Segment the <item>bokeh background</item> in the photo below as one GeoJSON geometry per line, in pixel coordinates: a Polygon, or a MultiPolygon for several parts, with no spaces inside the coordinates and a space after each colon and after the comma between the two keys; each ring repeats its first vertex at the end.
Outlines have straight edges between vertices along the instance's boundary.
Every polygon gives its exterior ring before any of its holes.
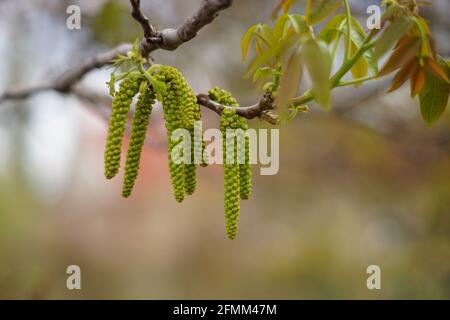
{"type": "MultiPolygon", "coordinates": [[[[254,191],[252,199],[242,203],[240,230],[236,241],[228,240],[224,231],[222,172],[220,165],[199,170],[198,191],[181,205],[173,200],[166,161],[165,136],[160,107],[154,113],[142,162],[142,169],[133,196],[128,201],[120,198],[121,176],[109,182],[103,178],[103,152],[109,106],[103,102],[88,103],[73,96],[47,92],[23,101],[8,102],[0,105],[0,298],[41,299],[121,298],[128,299],[266,298],[283,299],[315,298],[336,299],[450,298],[450,111],[430,130],[421,119],[418,104],[408,96],[408,87],[389,95],[385,94],[389,79],[383,79],[357,88],[334,90],[333,111],[326,113],[317,107],[280,128],[280,172],[274,176],[260,176],[258,168],[254,167],[254,191]],[[66,267],[73,264],[80,265],[82,274],[82,291],[66,290],[66,267]],[[382,272],[382,290],[368,291],[366,268],[372,264],[380,265],[382,272]]],[[[131,19],[128,0],[115,0],[1,0],[0,5],[0,90],[38,83],[53,78],[85,57],[123,42],[131,42],[140,35],[139,26],[131,19]],[[66,9],[69,4],[79,4],[82,11],[82,30],[67,30],[66,9]]],[[[204,92],[216,84],[233,91],[243,105],[255,102],[262,93],[242,76],[245,66],[240,57],[240,38],[252,23],[269,20],[275,0],[236,0],[234,5],[195,39],[173,52],[154,52],[155,61],[180,68],[197,92],[204,92]]],[[[179,25],[199,4],[201,0],[142,0],[142,8],[158,28],[179,25]]],[[[433,6],[422,9],[437,38],[440,54],[449,57],[449,0],[433,0],[433,6]]],[[[100,94],[107,93],[108,70],[96,70],[85,77],[79,86],[100,94]]],[[[352,1],[351,5],[364,25],[365,9],[378,1],[352,1]]],[[[202,110],[207,127],[217,127],[217,116],[208,110],[202,110]]],[[[268,127],[254,119],[252,127],[268,127]]]]}

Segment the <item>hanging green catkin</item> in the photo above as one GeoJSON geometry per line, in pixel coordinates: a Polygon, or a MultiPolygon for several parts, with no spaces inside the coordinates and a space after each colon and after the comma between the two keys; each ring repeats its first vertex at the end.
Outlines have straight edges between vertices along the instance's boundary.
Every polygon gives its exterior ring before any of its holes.
{"type": "MultiPolygon", "coordinates": [[[[240,195],[241,199],[246,200],[250,199],[252,188],[251,182],[252,176],[250,161],[250,144],[249,137],[245,134],[245,146],[244,144],[245,152],[245,159],[244,163],[239,164],[240,182],[240,195]]],[[[244,118],[240,117],[238,124],[238,128],[242,129],[245,133],[248,128],[247,122],[244,118]]]]}
{"type": "MultiPolygon", "coordinates": [[[[243,123],[240,117],[236,114],[235,109],[227,108],[222,111],[220,126],[223,138],[223,151],[224,185],[224,206],[226,222],[226,228],[229,239],[233,239],[236,237],[239,218],[240,206],[240,166],[238,162],[238,149],[237,138],[233,135],[231,136],[227,135],[227,129],[235,130],[244,128],[243,123]],[[227,148],[230,144],[234,146],[233,148],[227,148]],[[228,161],[232,159],[232,164],[228,161]]],[[[219,88],[215,88],[209,91],[210,97],[215,101],[221,104],[234,107],[238,106],[237,101],[226,91],[219,88]]]]}
{"type": "MultiPolygon", "coordinates": [[[[195,120],[199,125],[196,126],[193,133],[194,137],[198,140],[192,139],[193,145],[194,159],[199,159],[200,161],[200,166],[205,167],[209,164],[208,163],[207,159],[204,154],[204,151],[206,147],[206,143],[203,139],[203,134],[201,124],[201,116],[200,107],[197,102],[195,105],[194,114],[194,118],[195,120]]],[[[193,94],[195,95],[194,91],[193,94]]],[[[196,97],[195,100],[197,100],[196,97]]]]}
{"type": "Polygon", "coordinates": [[[185,192],[185,164],[181,163],[177,164],[172,157],[172,151],[177,142],[173,142],[171,138],[173,132],[178,129],[183,128],[185,123],[183,114],[184,108],[182,91],[184,91],[180,73],[175,68],[167,66],[160,66],[160,67],[155,75],[155,79],[166,84],[166,90],[161,93],[164,114],[165,124],[167,130],[168,142],[168,153],[169,169],[175,198],[177,202],[181,202],[184,200],[185,192]]]}
{"type": "MultiPolygon", "coordinates": [[[[250,162],[250,144],[249,137],[245,134],[245,145],[239,145],[239,151],[245,146],[245,161],[239,165],[240,185],[240,199],[246,200],[250,198],[252,189],[251,181],[252,177],[252,174],[250,162]]],[[[217,87],[210,91],[210,94],[215,101],[221,104],[234,107],[238,107],[239,106],[236,100],[232,97],[231,93],[217,87]]],[[[247,129],[248,131],[248,127],[246,119],[242,117],[238,117],[237,128],[242,129],[245,133],[247,129]]]]}
{"type": "Polygon", "coordinates": [[[220,121],[220,126],[223,137],[223,158],[224,180],[224,207],[225,213],[227,234],[230,239],[234,239],[236,237],[239,218],[240,206],[240,201],[239,197],[240,193],[239,176],[239,165],[237,162],[237,146],[235,142],[235,137],[227,135],[227,129],[237,129],[237,116],[234,109],[225,109],[222,113],[220,121]],[[227,147],[233,144],[233,148],[227,147]],[[234,160],[230,164],[230,158],[234,160]]]}
{"type": "Polygon", "coordinates": [[[133,73],[121,82],[119,91],[115,95],[112,102],[112,110],[110,118],[104,157],[105,177],[109,179],[113,178],[118,172],[120,166],[121,150],[125,128],[130,107],[133,98],[139,90],[138,76],[133,73]]]}
{"type": "Polygon", "coordinates": [[[185,171],[185,190],[188,195],[192,195],[195,191],[196,187],[196,166],[195,161],[196,157],[200,157],[202,152],[202,145],[198,146],[195,142],[195,121],[201,121],[200,108],[197,103],[197,99],[195,93],[184,78],[180,75],[180,79],[182,83],[182,89],[183,95],[182,102],[184,114],[184,124],[185,128],[189,131],[191,139],[191,146],[190,150],[191,156],[191,164],[186,164],[185,171]]]}
{"type": "Polygon", "coordinates": [[[128,198],[131,194],[133,188],[139,171],[140,161],[142,150],[145,139],[154,101],[155,101],[155,95],[153,91],[146,91],[140,94],[137,102],[132,124],[130,140],[127,154],[122,195],[123,197],[128,198]]]}

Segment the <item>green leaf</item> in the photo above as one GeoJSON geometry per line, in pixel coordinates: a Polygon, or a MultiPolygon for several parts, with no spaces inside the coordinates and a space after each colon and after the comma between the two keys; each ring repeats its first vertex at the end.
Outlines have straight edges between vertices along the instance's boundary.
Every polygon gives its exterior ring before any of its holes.
{"type": "Polygon", "coordinates": [[[245,73],[244,78],[248,78],[260,67],[264,66],[268,63],[270,59],[275,57],[279,54],[281,47],[277,43],[277,45],[263,52],[255,57],[250,64],[246,72],[245,73]]]}
{"type": "Polygon", "coordinates": [[[379,58],[391,49],[394,45],[404,34],[410,30],[414,23],[414,20],[409,17],[402,16],[390,24],[382,34],[375,44],[375,52],[374,54],[377,59],[379,58]]]}
{"type": "MultiPolygon", "coordinates": [[[[374,50],[369,50],[364,53],[362,58],[357,62],[352,72],[354,78],[363,77],[367,74],[369,67],[373,74],[378,74],[378,65],[377,60],[374,55],[374,50]]],[[[356,19],[352,17],[351,29],[350,38],[352,42],[351,49],[351,53],[354,54],[358,48],[359,50],[363,44],[366,34],[356,19]]],[[[347,33],[347,31],[344,27],[342,32],[347,33]]]]}
{"type": "Polygon", "coordinates": [[[290,14],[289,17],[289,19],[295,32],[298,34],[302,34],[303,33],[308,32],[309,28],[306,22],[306,17],[298,14],[290,14]]]}
{"type": "Polygon", "coordinates": [[[302,106],[291,106],[293,107],[289,108],[290,112],[284,121],[284,119],[281,120],[281,124],[284,124],[291,121],[296,118],[296,116],[300,113],[308,113],[309,111],[309,110],[308,106],[304,105],[300,105],[302,106]]]}
{"type": "MultiPolygon", "coordinates": [[[[354,79],[358,79],[366,76],[369,68],[368,69],[368,64],[365,59],[362,56],[354,65],[351,70],[352,75],[354,79]]],[[[358,48],[353,41],[350,48],[350,54],[353,55],[357,52],[358,48]]]]}
{"type": "Polygon", "coordinates": [[[284,14],[280,16],[279,16],[275,22],[273,29],[273,33],[275,38],[278,39],[282,39],[284,34],[287,27],[289,27],[289,19],[290,19],[288,14],[284,14]]]}
{"type": "Polygon", "coordinates": [[[111,81],[107,82],[109,89],[109,93],[111,97],[114,97],[115,93],[115,80],[116,82],[115,73],[111,71],[110,80],[111,81]]]}
{"type": "Polygon", "coordinates": [[[294,0],[279,0],[279,2],[277,6],[274,9],[272,13],[272,18],[275,19],[279,12],[279,11],[283,10],[285,13],[289,11],[290,7],[294,4],[294,0]]]}
{"type": "Polygon", "coordinates": [[[307,23],[310,25],[316,24],[324,19],[339,8],[342,0],[308,0],[307,5],[306,11],[307,23]]]}
{"type": "Polygon", "coordinates": [[[272,69],[269,67],[261,67],[256,70],[253,76],[253,81],[255,82],[264,77],[267,77],[272,75],[272,69]]]}
{"type": "Polygon", "coordinates": [[[334,41],[334,40],[339,31],[340,32],[342,24],[346,19],[346,15],[341,14],[332,18],[325,26],[320,32],[318,37],[322,40],[328,44],[329,44],[334,41]]]}
{"type": "Polygon", "coordinates": [[[299,86],[302,78],[303,64],[302,57],[300,52],[294,52],[291,56],[287,64],[284,66],[280,81],[280,85],[279,89],[277,93],[276,102],[277,107],[280,112],[283,112],[291,103],[291,98],[295,97],[298,92],[299,86]]]}
{"type": "MultiPolygon", "coordinates": [[[[347,28],[345,28],[346,22],[346,15],[338,15],[331,19],[327,24],[322,30],[319,35],[319,39],[323,40],[325,43],[330,44],[337,38],[335,37],[340,33],[346,36],[347,32],[347,28]]],[[[353,53],[362,46],[363,43],[366,36],[365,32],[356,19],[352,17],[351,29],[350,38],[352,42],[351,48],[353,53]]],[[[365,61],[358,61],[358,65],[356,67],[361,72],[355,72],[359,74],[363,73],[366,64],[374,75],[378,73],[378,65],[377,60],[374,55],[373,49],[365,52],[361,60],[365,61]]]]}
{"type": "Polygon", "coordinates": [[[267,24],[263,24],[259,26],[256,31],[256,35],[269,47],[275,45],[276,41],[273,31],[267,24]]]}
{"type": "MultiPolygon", "coordinates": [[[[440,118],[445,110],[449,100],[450,88],[450,84],[433,73],[427,69],[426,74],[426,79],[425,86],[423,90],[420,95],[420,101],[421,113],[423,118],[428,125],[431,126],[440,118]]],[[[450,77],[450,69],[445,61],[441,58],[439,58],[438,62],[446,71],[450,77]]]]}
{"type": "Polygon", "coordinates": [[[426,21],[421,17],[413,17],[413,21],[414,21],[419,31],[419,35],[421,40],[421,52],[420,56],[423,58],[424,57],[432,57],[434,56],[433,51],[430,44],[429,38],[430,30],[428,25],[426,21]]]}
{"type": "Polygon", "coordinates": [[[330,105],[331,96],[330,94],[331,86],[329,81],[330,77],[332,62],[331,56],[326,44],[322,41],[318,41],[312,38],[308,38],[303,44],[303,54],[308,72],[312,81],[313,87],[313,91],[316,101],[326,109],[328,109],[330,105]]]}
{"type": "Polygon", "coordinates": [[[260,25],[256,24],[252,26],[247,30],[242,39],[241,44],[242,57],[244,61],[247,59],[249,48],[253,39],[255,32],[259,26],[260,25]]]}

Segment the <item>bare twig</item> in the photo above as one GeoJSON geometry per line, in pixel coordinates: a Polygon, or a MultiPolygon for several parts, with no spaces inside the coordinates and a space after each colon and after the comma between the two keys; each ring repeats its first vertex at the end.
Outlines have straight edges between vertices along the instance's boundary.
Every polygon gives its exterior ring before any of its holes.
{"type": "Polygon", "coordinates": [[[94,69],[99,68],[112,63],[115,58],[120,55],[126,55],[133,47],[129,44],[122,44],[106,52],[91,56],[82,61],[80,64],[62,74],[54,83],[55,90],[62,92],[70,90],[71,86],[80,80],[83,76],[89,72],[94,69]]]}
{"type": "Polygon", "coordinates": [[[124,55],[133,48],[130,44],[122,44],[106,52],[95,55],[87,58],[75,67],[66,71],[53,81],[51,82],[45,83],[27,87],[21,87],[5,91],[4,93],[0,94],[0,103],[6,100],[21,99],[25,99],[36,93],[43,91],[52,90],[60,92],[67,92],[71,90],[73,85],[77,83],[83,76],[94,69],[99,68],[112,63],[112,60],[119,55],[124,55]]]}
{"type": "Polygon", "coordinates": [[[257,103],[253,105],[246,107],[238,107],[238,108],[227,106],[222,105],[212,100],[209,95],[203,94],[197,94],[197,100],[198,104],[207,108],[215,112],[220,115],[225,108],[231,108],[235,109],[237,114],[242,117],[249,119],[259,118],[268,122],[272,124],[278,124],[278,115],[269,112],[275,108],[274,102],[272,96],[269,94],[265,94],[261,100],[257,103]]]}
{"type": "Polygon", "coordinates": [[[0,103],[1,103],[7,100],[15,100],[26,99],[35,94],[44,91],[50,90],[54,90],[55,89],[53,84],[51,83],[43,83],[45,84],[34,85],[36,86],[23,87],[19,87],[5,91],[0,96],[0,103]]]}
{"type": "Polygon", "coordinates": [[[171,51],[176,49],[182,44],[193,39],[202,28],[213,21],[217,17],[219,12],[231,6],[234,0],[204,0],[202,5],[192,16],[185,20],[185,22],[176,29],[170,28],[164,29],[160,31],[155,30],[140,10],[139,4],[140,0],[130,0],[133,10],[133,17],[140,23],[144,33],[144,38],[141,42],[140,46],[142,55],[146,57],[153,51],[159,49],[169,50],[171,51]],[[152,27],[154,32],[152,32],[152,27]]]}
{"type": "Polygon", "coordinates": [[[130,0],[130,2],[132,6],[132,12],[131,14],[134,19],[139,22],[144,32],[144,36],[146,39],[150,39],[154,37],[156,37],[156,30],[145,15],[141,12],[140,7],[140,0],[130,0]]]}

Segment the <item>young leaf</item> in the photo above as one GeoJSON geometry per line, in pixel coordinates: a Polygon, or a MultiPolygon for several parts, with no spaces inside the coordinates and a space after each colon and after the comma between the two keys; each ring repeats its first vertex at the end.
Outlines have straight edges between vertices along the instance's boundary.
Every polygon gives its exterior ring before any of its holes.
{"type": "Polygon", "coordinates": [[[256,30],[256,34],[263,42],[263,43],[269,47],[271,47],[276,43],[276,39],[274,35],[273,30],[267,24],[263,24],[256,30]]]}
{"type": "Polygon", "coordinates": [[[389,93],[394,91],[401,87],[408,79],[410,79],[411,75],[415,73],[416,71],[420,66],[420,65],[416,63],[416,60],[412,60],[407,64],[403,66],[400,70],[395,76],[390,87],[387,92],[389,93]]]}
{"type": "Polygon", "coordinates": [[[426,79],[426,75],[424,69],[420,67],[418,67],[412,75],[410,82],[411,88],[411,97],[413,97],[413,98],[423,91],[426,79]]]}
{"type": "Polygon", "coordinates": [[[288,12],[292,5],[293,5],[294,1],[295,0],[282,0],[282,3],[283,1],[282,7],[285,13],[288,12]]]}
{"type": "Polygon", "coordinates": [[[273,31],[274,37],[277,39],[282,39],[284,34],[286,33],[286,28],[289,27],[289,21],[290,19],[288,14],[283,14],[278,17],[274,24],[273,31]]]}
{"type": "MultiPolygon", "coordinates": [[[[346,15],[338,15],[330,20],[326,26],[322,30],[318,37],[328,44],[332,42],[336,39],[336,35],[340,33],[346,35],[347,33],[347,28],[345,28],[346,22],[346,15]]],[[[362,61],[358,61],[357,65],[352,72],[354,76],[363,74],[366,75],[368,70],[364,70],[368,67],[374,75],[378,73],[378,65],[377,60],[374,55],[373,49],[366,51],[361,59],[362,61]]],[[[351,46],[352,54],[361,47],[366,36],[365,32],[356,19],[352,17],[350,38],[352,43],[351,46]]]]}
{"type": "Polygon", "coordinates": [[[255,32],[259,26],[260,25],[256,24],[252,26],[247,30],[242,39],[241,46],[242,53],[242,57],[244,61],[247,59],[249,48],[251,44],[253,38],[255,34],[255,32]]]}
{"type": "Polygon", "coordinates": [[[341,0],[308,0],[307,4],[306,13],[306,20],[309,25],[315,24],[321,21],[330,15],[340,7],[341,0]]]}
{"type": "Polygon", "coordinates": [[[247,69],[245,73],[244,78],[249,78],[258,68],[266,65],[269,61],[271,59],[277,56],[280,51],[281,47],[278,43],[277,45],[267,50],[262,52],[254,58],[247,69]]]}
{"type": "Polygon", "coordinates": [[[307,68],[313,84],[313,90],[316,101],[326,109],[328,109],[330,105],[330,93],[331,87],[329,79],[330,77],[332,62],[331,56],[325,43],[321,41],[317,41],[312,38],[308,38],[303,44],[303,54],[307,68]]]}
{"type": "MultiPolygon", "coordinates": [[[[441,78],[447,82],[450,82],[444,67],[433,59],[431,58],[425,58],[425,63],[429,70],[432,72],[437,76],[441,78]]],[[[440,57],[438,57],[438,59],[443,59],[440,57]]]]}
{"type": "Polygon", "coordinates": [[[421,39],[421,52],[420,56],[424,58],[427,57],[432,57],[434,56],[430,41],[430,30],[428,25],[426,21],[421,17],[414,16],[413,19],[417,27],[420,39],[421,39]]]}
{"type": "Polygon", "coordinates": [[[291,56],[287,64],[284,66],[280,81],[280,85],[279,89],[277,93],[276,101],[277,109],[282,112],[290,105],[290,100],[297,94],[301,80],[302,76],[303,67],[301,54],[298,52],[294,52],[291,56]]]}
{"type": "MultiPolygon", "coordinates": [[[[431,126],[439,119],[445,110],[449,100],[450,88],[450,84],[441,78],[437,76],[431,71],[427,70],[426,73],[426,79],[425,86],[420,96],[420,104],[422,116],[428,125],[431,126]]],[[[450,75],[450,69],[443,59],[439,59],[438,63],[445,69],[447,74],[450,75]]]]}
{"type": "Polygon", "coordinates": [[[278,14],[282,9],[285,13],[289,11],[290,7],[293,5],[294,1],[295,0],[279,0],[279,2],[272,12],[272,19],[275,19],[278,14]]]}
{"type": "Polygon", "coordinates": [[[109,93],[111,97],[114,97],[115,93],[115,85],[116,81],[115,74],[113,71],[110,76],[110,80],[111,81],[107,82],[109,89],[109,93]]]}
{"type": "Polygon", "coordinates": [[[402,44],[395,49],[386,63],[379,73],[379,76],[384,76],[407,64],[412,60],[417,59],[418,51],[420,47],[420,39],[416,37],[412,38],[408,36],[408,41],[402,41],[402,44]]]}
{"type": "MultiPolygon", "coordinates": [[[[351,29],[351,33],[350,37],[352,41],[356,46],[359,49],[362,45],[366,36],[365,32],[357,20],[353,16],[352,18],[351,29]]],[[[374,75],[378,73],[378,63],[374,53],[373,49],[366,51],[361,59],[364,59],[368,66],[371,71],[374,75]]],[[[344,27],[342,31],[347,31],[344,27]]]]}
{"type": "Polygon", "coordinates": [[[334,41],[338,32],[341,32],[341,26],[343,22],[346,18],[346,16],[342,14],[341,14],[332,18],[325,26],[320,32],[318,37],[322,40],[328,44],[329,44],[334,41]]]}
{"type": "Polygon", "coordinates": [[[286,119],[284,122],[282,119],[282,124],[292,121],[298,114],[299,113],[308,113],[309,111],[309,110],[308,106],[304,105],[300,105],[302,106],[291,106],[293,107],[289,108],[290,112],[286,118],[286,119]]]}
{"type": "MultiPolygon", "coordinates": [[[[352,75],[354,79],[358,79],[366,76],[368,72],[369,67],[368,64],[364,58],[365,57],[361,57],[354,65],[352,69],[351,70],[352,75]]],[[[357,52],[358,48],[352,40],[352,43],[350,49],[350,53],[352,56],[357,52]]]]}
{"type": "Polygon", "coordinates": [[[253,76],[253,81],[256,82],[260,79],[264,77],[267,77],[271,75],[272,73],[272,69],[268,67],[261,67],[256,70],[253,76]]]}
{"type": "Polygon", "coordinates": [[[309,28],[306,22],[306,17],[298,14],[291,14],[290,16],[289,14],[289,19],[294,30],[297,34],[299,34],[307,32],[309,28]]]}
{"type": "Polygon", "coordinates": [[[394,45],[406,32],[410,30],[414,23],[414,22],[411,18],[402,16],[390,24],[388,26],[376,42],[375,47],[375,56],[377,59],[379,58],[391,49],[394,45]]]}

